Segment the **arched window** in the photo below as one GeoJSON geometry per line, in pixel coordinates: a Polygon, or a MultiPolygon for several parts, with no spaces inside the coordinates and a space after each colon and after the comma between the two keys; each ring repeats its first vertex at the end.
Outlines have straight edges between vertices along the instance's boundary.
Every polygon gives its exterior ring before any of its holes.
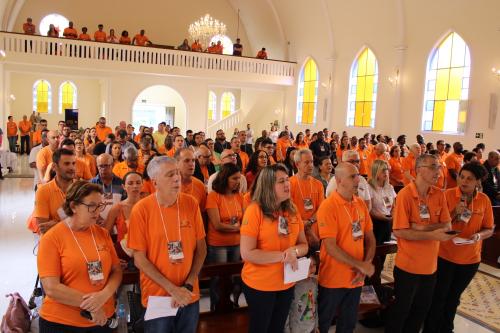
{"type": "Polygon", "coordinates": [[[77,109],[77,89],[75,85],[70,81],[66,81],[61,84],[59,91],[59,113],[61,114],[67,109],[77,109]]]}
{"type": "Polygon", "coordinates": [[[463,133],[465,129],[467,110],[471,61],[469,49],[464,40],[457,33],[452,32],[432,51],[428,60],[424,101],[422,123],[422,130],[427,131],[435,131],[449,133],[463,133]]]}
{"type": "Polygon", "coordinates": [[[51,87],[49,82],[45,80],[37,80],[33,86],[33,110],[37,112],[44,113],[51,113],[52,109],[51,108],[51,98],[52,100],[51,91],[51,87]]]}
{"type": "MultiPolygon", "coordinates": [[[[233,53],[233,43],[231,39],[228,36],[224,35],[215,35],[210,41],[210,43],[215,43],[216,45],[218,41],[222,41],[221,42],[223,46],[223,54],[230,55],[234,54],[233,53]]],[[[211,45],[206,45],[208,46],[202,46],[206,48],[207,48],[211,45]]]]}
{"type": "Polygon", "coordinates": [[[208,119],[209,121],[213,121],[216,120],[217,99],[217,98],[216,94],[212,91],[209,91],[208,100],[208,119]]]}
{"type": "Polygon", "coordinates": [[[299,79],[298,88],[297,107],[296,120],[297,124],[315,124],[316,122],[318,91],[319,73],[317,67],[317,65],[313,59],[309,58],[301,70],[299,79]]]}
{"type": "Polygon", "coordinates": [[[375,120],[376,104],[378,80],[378,64],[374,53],[368,48],[364,48],[354,62],[351,69],[351,74],[349,84],[349,93],[346,125],[357,127],[374,127],[375,120]]]}
{"type": "Polygon", "coordinates": [[[232,114],[235,110],[235,96],[230,92],[225,92],[222,94],[221,101],[221,119],[223,119],[227,117],[232,114]]]}
{"type": "Polygon", "coordinates": [[[47,36],[47,34],[49,30],[49,25],[53,23],[55,27],[61,37],[64,30],[69,24],[69,20],[65,17],[59,14],[55,13],[45,16],[40,22],[39,29],[40,35],[45,36],[47,36]]]}

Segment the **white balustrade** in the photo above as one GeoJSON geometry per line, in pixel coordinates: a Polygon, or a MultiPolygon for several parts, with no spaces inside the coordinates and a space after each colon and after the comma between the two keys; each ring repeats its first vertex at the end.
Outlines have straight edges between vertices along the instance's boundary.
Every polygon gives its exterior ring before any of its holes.
{"type": "Polygon", "coordinates": [[[208,125],[206,136],[208,137],[215,138],[217,130],[222,129],[225,133],[231,133],[232,136],[233,131],[240,123],[242,112],[241,110],[237,110],[228,116],[222,119],[212,123],[208,125]]]}

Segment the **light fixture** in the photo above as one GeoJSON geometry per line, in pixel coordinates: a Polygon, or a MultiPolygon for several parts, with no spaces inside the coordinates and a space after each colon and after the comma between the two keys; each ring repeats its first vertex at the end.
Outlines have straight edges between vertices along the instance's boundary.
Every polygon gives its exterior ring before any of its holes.
{"type": "Polygon", "coordinates": [[[399,68],[397,68],[394,70],[394,74],[388,77],[388,80],[392,87],[396,87],[398,86],[400,73],[399,68]]]}
{"type": "Polygon", "coordinates": [[[4,60],[6,57],[6,52],[4,50],[0,50],[0,60],[4,60]]]}
{"type": "Polygon", "coordinates": [[[202,46],[206,48],[209,46],[210,41],[213,36],[218,35],[226,35],[226,25],[222,22],[218,20],[213,18],[208,14],[207,14],[198,20],[189,25],[188,31],[189,35],[192,40],[199,40],[202,46]]]}
{"type": "Polygon", "coordinates": [[[493,75],[495,75],[497,79],[499,79],[500,81],[500,69],[496,69],[494,66],[491,70],[493,75]]]}
{"type": "Polygon", "coordinates": [[[15,101],[16,99],[15,95],[14,94],[10,94],[9,98],[10,98],[11,101],[15,101]]]}

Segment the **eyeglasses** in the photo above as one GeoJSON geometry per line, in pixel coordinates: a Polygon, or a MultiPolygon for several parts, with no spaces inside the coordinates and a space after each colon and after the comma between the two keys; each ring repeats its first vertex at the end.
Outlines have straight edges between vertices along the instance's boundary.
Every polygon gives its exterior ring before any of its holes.
{"type": "Polygon", "coordinates": [[[267,156],[265,155],[260,155],[259,154],[258,159],[267,159],[267,156]]]}
{"type": "Polygon", "coordinates": [[[227,158],[236,158],[237,155],[235,154],[229,154],[223,157],[222,158],[222,159],[227,158]]]}
{"type": "Polygon", "coordinates": [[[360,162],[359,158],[358,160],[349,160],[348,162],[353,164],[356,163],[360,163],[360,162]]]}
{"type": "Polygon", "coordinates": [[[422,165],[419,167],[425,167],[430,169],[434,171],[438,170],[440,169],[440,165],[436,164],[433,164],[429,165],[422,165]]]}
{"type": "Polygon", "coordinates": [[[102,165],[97,165],[98,168],[101,169],[109,168],[113,165],[111,164],[100,164],[102,165]]]}
{"type": "Polygon", "coordinates": [[[104,210],[107,204],[106,203],[94,204],[87,204],[82,202],[78,202],[78,203],[87,207],[89,213],[93,213],[105,211],[104,210]]]}

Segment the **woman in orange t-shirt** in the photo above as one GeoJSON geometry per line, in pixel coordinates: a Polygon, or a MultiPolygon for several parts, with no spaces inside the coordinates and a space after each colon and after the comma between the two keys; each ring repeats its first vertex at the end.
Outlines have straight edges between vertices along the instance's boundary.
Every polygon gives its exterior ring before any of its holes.
{"type": "Polygon", "coordinates": [[[303,132],[299,132],[296,137],[295,142],[294,140],[293,146],[298,149],[304,149],[309,147],[307,143],[306,142],[305,143],[304,136],[303,132]]]}
{"type": "Polygon", "coordinates": [[[240,231],[241,238],[240,243],[241,254],[244,261],[244,266],[242,271],[243,289],[249,308],[249,332],[282,332],[288,315],[294,292],[294,283],[284,283],[284,264],[290,264],[295,271],[299,262],[297,258],[307,255],[308,247],[301,218],[290,198],[290,184],[286,168],[280,164],[276,164],[263,169],[257,178],[252,202],[245,212],[240,231]]]}
{"type": "Polygon", "coordinates": [[[453,323],[457,308],[460,302],[461,295],[473,278],[478,269],[481,259],[482,240],[493,236],[494,221],[492,208],[490,200],[485,194],[478,191],[481,185],[481,180],[488,172],[478,161],[465,164],[461,169],[457,177],[457,187],[449,189],[445,192],[446,202],[452,218],[452,229],[459,232],[457,238],[440,243],[437,271],[437,278],[431,305],[424,327],[424,332],[453,332],[453,323]],[[455,244],[458,239],[466,242],[462,244],[455,244]]]}
{"type": "Polygon", "coordinates": [[[287,149],[292,145],[290,141],[289,135],[287,131],[282,131],[280,134],[276,144],[276,152],[277,162],[284,162],[286,155],[287,149]]]}
{"type": "Polygon", "coordinates": [[[82,139],[78,138],[74,140],[75,144],[75,151],[77,160],[79,160],[88,166],[90,172],[92,176],[92,177],[96,177],[97,171],[96,161],[94,157],[94,156],[86,153],[84,145],[82,139]]]}
{"type": "Polygon", "coordinates": [[[114,295],[121,282],[122,273],[117,256],[110,237],[106,230],[96,225],[99,214],[105,206],[102,201],[102,191],[100,186],[82,181],[76,181],[68,190],[63,208],[68,218],[60,222],[53,227],[41,238],[38,259],[38,272],[46,295],[43,300],[40,312],[39,324],[41,332],[65,332],[85,330],[85,332],[112,332],[112,328],[104,327],[108,319],[114,315],[115,310],[114,295]],[[88,317],[81,316],[84,310],[88,317]]]}
{"type": "Polygon", "coordinates": [[[399,145],[394,145],[390,150],[390,154],[391,158],[389,160],[389,164],[390,168],[389,172],[390,180],[390,184],[393,186],[403,186],[404,177],[402,165],[401,152],[399,145]]]}

